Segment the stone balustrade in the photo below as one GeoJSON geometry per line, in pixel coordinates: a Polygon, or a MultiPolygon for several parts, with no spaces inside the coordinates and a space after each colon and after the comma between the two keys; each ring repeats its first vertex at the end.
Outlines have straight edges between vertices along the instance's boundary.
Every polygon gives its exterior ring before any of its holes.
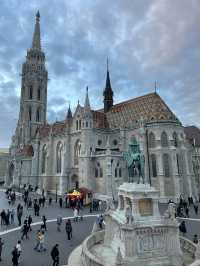
{"type": "Polygon", "coordinates": [[[91,253],[91,249],[95,244],[102,243],[102,242],[104,238],[105,231],[103,230],[104,231],[99,231],[94,234],[90,235],[88,238],[87,237],[83,243],[82,248],[82,252],[81,256],[82,264],[84,266],[89,266],[87,265],[94,266],[104,266],[103,262],[97,258],[98,257],[91,253]]]}
{"type": "MultiPolygon", "coordinates": [[[[85,240],[82,245],[80,253],[81,253],[81,266],[89,266],[87,265],[94,266],[105,266],[101,258],[101,261],[96,254],[92,253],[91,249],[97,244],[102,244],[104,239],[105,231],[103,230],[94,233],[85,239],[85,240]]],[[[196,246],[193,242],[188,239],[181,236],[180,238],[180,242],[182,251],[186,253],[194,259],[195,258],[196,246]]],[[[188,266],[200,266],[200,260],[197,260],[188,266]]]]}
{"type": "Polygon", "coordinates": [[[180,242],[181,248],[183,252],[187,252],[192,258],[195,258],[196,246],[193,242],[188,239],[181,236],[180,237],[180,242]]]}

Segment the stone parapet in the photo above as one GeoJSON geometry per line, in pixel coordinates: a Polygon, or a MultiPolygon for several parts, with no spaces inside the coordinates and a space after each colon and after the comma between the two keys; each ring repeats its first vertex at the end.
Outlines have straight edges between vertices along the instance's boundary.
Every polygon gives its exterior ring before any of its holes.
{"type": "Polygon", "coordinates": [[[89,266],[87,265],[94,266],[104,266],[106,265],[102,262],[102,258],[101,260],[97,258],[98,257],[91,253],[90,249],[96,244],[103,243],[103,242],[105,231],[100,231],[93,234],[88,237],[88,239],[87,237],[83,243],[82,248],[81,261],[83,266],[89,266]]]}

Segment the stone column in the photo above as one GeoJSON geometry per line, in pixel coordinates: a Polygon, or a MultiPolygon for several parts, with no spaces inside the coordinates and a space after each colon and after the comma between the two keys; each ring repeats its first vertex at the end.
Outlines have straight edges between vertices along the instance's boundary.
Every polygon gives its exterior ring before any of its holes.
{"type": "Polygon", "coordinates": [[[106,159],[107,163],[106,168],[106,184],[105,182],[106,190],[106,194],[109,196],[113,196],[113,190],[112,175],[112,171],[111,167],[112,167],[111,159],[111,155],[110,150],[107,150],[107,155],[108,155],[106,159]]]}
{"type": "Polygon", "coordinates": [[[191,181],[189,177],[190,175],[188,160],[186,150],[183,154],[184,158],[186,173],[185,172],[186,177],[185,175],[187,182],[188,186],[188,190],[187,190],[189,194],[188,196],[192,196],[192,192],[191,181]]]}
{"type": "Polygon", "coordinates": [[[159,150],[156,154],[157,159],[157,163],[158,177],[159,183],[160,197],[164,197],[165,196],[164,181],[163,166],[162,158],[162,154],[159,150]]]}
{"type": "Polygon", "coordinates": [[[153,209],[153,216],[159,217],[160,215],[158,204],[158,199],[152,199],[153,209]]]}
{"type": "Polygon", "coordinates": [[[180,188],[179,175],[177,165],[176,151],[172,151],[172,173],[174,185],[174,198],[176,202],[177,198],[179,198],[181,193],[180,192],[180,188]]]}
{"type": "Polygon", "coordinates": [[[131,199],[132,207],[132,211],[133,219],[137,218],[136,219],[138,218],[136,217],[140,217],[139,208],[138,203],[139,205],[138,199],[131,199]]]}
{"type": "Polygon", "coordinates": [[[67,149],[67,145],[65,142],[63,145],[63,149],[61,166],[62,166],[60,179],[59,186],[59,194],[61,194],[61,195],[66,192],[66,183],[67,185],[66,178],[66,166],[67,162],[66,157],[67,149]]]}

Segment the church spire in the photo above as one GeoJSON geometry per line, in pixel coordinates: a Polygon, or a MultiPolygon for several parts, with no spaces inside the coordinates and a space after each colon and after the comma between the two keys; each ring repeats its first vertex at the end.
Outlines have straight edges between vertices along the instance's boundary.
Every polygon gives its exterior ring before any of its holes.
{"type": "Polygon", "coordinates": [[[111,108],[113,105],[113,91],[111,85],[110,77],[109,73],[108,58],[107,59],[107,70],[106,81],[106,85],[103,93],[104,99],[104,112],[108,112],[111,108]]]}
{"type": "Polygon", "coordinates": [[[88,93],[88,85],[86,88],[86,95],[84,108],[88,110],[89,109],[90,111],[90,103],[88,93]]]}
{"type": "Polygon", "coordinates": [[[36,49],[41,50],[41,46],[40,33],[40,15],[39,10],[36,14],[36,19],[34,32],[32,44],[32,49],[36,49]]]}
{"type": "Polygon", "coordinates": [[[106,88],[107,90],[111,89],[112,91],[111,85],[109,71],[109,66],[108,57],[107,60],[107,70],[106,83],[106,88]]]}
{"type": "Polygon", "coordinates": [[[72,114],[70,106],[70,103],[68,108],[67,115],[67,119],[71,119],[72,118],[72,114]]]}

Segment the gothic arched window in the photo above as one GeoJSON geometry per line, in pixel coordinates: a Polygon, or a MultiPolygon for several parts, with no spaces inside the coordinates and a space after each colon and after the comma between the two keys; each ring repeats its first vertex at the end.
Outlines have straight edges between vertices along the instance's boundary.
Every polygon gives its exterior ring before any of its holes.
{"type": "Polygon", "coordinates": [[[57,173],[61,173],[62,169],[62,155],[63,147],[61,142],[60,141],[57,145],[56,150],[56,171],[57,173]]]}
{"type": "Polygon", "coordinates": [[[103,177],[103,168],[102,170],[101,166],[99,162],[97,162],[95,169],[95,175],[96,179],[98,177],[103,177]]]}
{"type": "Polygon", "coordinates": [[[74,147],[74,165],[77,165],[78,163],[78,159],[81,153],[81,145],[80,140],[77,140],[74,147]]]}
{"type": "Polygon", "coordinates": [[[115,177],[119,176],[118,175],[118,170],[119,169],[115,168],[115,177]]]}
{"type": "Polygon", "coordinates": [[[178,137],[176,132],[174,132],[173,135],[174,146],[177,147],[178,147],[178,137]]]}
{"type": "Polygon", "coordinates": [[[152,131],[149,135],[149,146],[150,148],[154,148],[156,143],[155,142],[155,136],[153,132],[152,131]]]}
{"type": "Polygon", "coordinates": [[[97,179],[98,175],[98,168],[95,168],[95,176],[97,179]]]}
{"type": "Polygon", "coordinates": [[[39,87],[37,91],[37,99],[40,100],[41,98],[41,88],[39,87]]]}
{"type": "Polygon", "coordinates": [[[29,111],[29,121],[33,120],[32,119],[32,110],[30,105],[29,109],[28,113],[29,111]]]}
{"type": "Polygon", "coordinates": [[[166,177],[170,177],[170,173],[171,175],[170,170],[170,159],[169,154],[163,154],[163,168],[164,176],[166,177]]]}
{"type": "Polygon", "coordinates": [[[46,173],[46,169],[47,159],[47,149],[46,145],[44,145],[42,151],[42,174],[46,173]]]}
{"type": "Polygon", "coordinates": [[[78,130],[78,120],[76,120],[76,130],[78,130]]]}
{"type": "Polygon", "coordinates": [[[32,84],[29,89],[29,99],[32,99],[33,97],[33,89],[32,84]]]}
{"type": "Polygon", "coordinates": [[[168,147],[168,137],[166,132],[164,130],[161,135],[161,146],[164,147],[168,147]]]}
{"type": "Polygon", "coordinates": [[[151,171],[151,176],[153,177],[157,177],[157,168],[156,155],[155,154],[151,154],[150,159],[151,157],[151,169],[150,167],[151,171]]]}
{"type": "Polygon", "coordinates": [[[38,108],[36,112],[36,122],[40,122],[40,109],[38,108]]]}

